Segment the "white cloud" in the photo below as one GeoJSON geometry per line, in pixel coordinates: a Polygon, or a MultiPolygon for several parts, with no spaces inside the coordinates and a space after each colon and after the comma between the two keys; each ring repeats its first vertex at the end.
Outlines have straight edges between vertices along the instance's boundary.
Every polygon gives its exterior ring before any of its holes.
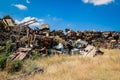
{"type": "Polygon", "coordinates": [[[21,10],[26,10],[27,8],[27,6],[20,4],[13,4],[14,7],[16,7],[21,10]]]}
{"type": "Polygon", "coordinates": [[[102,5],[106,5],[111,3],[115,1],[116,0],[81,0],[85,3],[91,3],[96,6],[102,5]]]}
{"type": "Polygon", "coordinates": [[[29,0],[25,0],[27,1],[25,2],[29,4],[31,2],[29,0]]]}
{"type": "Polygon", "coordinates": [[[22,20],[15,20],[16,24],[19,24],[33,19],[36,19],[37,22],[30,25],[30,27],[40,27],[43,23],[44,25],[44,21],[45,20],[34,17],[26,17],[22,20]]]}

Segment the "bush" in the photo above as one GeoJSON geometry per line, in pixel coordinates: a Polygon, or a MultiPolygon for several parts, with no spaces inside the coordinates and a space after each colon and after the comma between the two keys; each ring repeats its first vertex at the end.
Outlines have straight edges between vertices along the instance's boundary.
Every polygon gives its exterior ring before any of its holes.
{"type": "Polygon", "coordinates": [[[4,51],[5,47],[6,46],[0,46],[0,53],[2,53],[4,51]]]}
{"type": "Polygon", "coordinates": [[[6,67],[6,63],[7,57],[5,55],[1,55],[0,58],[0,69],[2,70],[6,67]]]}
{"type": "Polygon", "coordinates": [[[11,46],[12,41],[10,40],[9,39],[6,43],[6,54],[9,55],[10,55],[10,54],[12,51],[12,44],[11,46]]]}
{"type": "Polygon", "coordinates": [[[12,62],[10,70],[7,71],[9,72],[17,72],[21,70],[23,65],[22,61],[18,60],[16,60],[12,62]]]}
{"type": "Polygon", "coordinates": [[[36,59],[42,56],[41,55],[39,52],[39,51],[33,50],[32,53],[32,59],[36,59]]]}

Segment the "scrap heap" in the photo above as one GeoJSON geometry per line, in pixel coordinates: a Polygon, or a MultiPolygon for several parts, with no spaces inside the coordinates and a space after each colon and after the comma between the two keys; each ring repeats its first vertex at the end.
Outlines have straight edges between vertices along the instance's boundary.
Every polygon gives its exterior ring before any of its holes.
{"type": "Polygon", "coordinates": [[[65,34],[63,30],[61,30],[55,31],[57,30],[50,31],[49,25],[47,24],[45,24],[41,25],[41,28],[38,28],[32,29],[28,26],[36,22],[36,20],[35,19],[24,22],[20,24],[15,24],[14,20],[9,16],[6,16],[1,19],[0,20],[0,46],[2,46],[6,45],[7,41],[10,40],[11,40],[12,48],[12,60],[16,59],[20,59],[20,60],[24,59],[31,50],[36,50],[43,54],[47,55],[54,54],[69,54],[69,55],[77,53],[78,54],[86,56],[92,56],[92,57],[99,53],[99,54],[103,54],[103,52],[101,52],[99,48],[101,47],[104,48],[119,48],[120,50],[120,32],[110,32],[112,31],[105,32],[87,31],[82,32],[80,31],[75,31],[68,29],[65,30],[65,34]]]}

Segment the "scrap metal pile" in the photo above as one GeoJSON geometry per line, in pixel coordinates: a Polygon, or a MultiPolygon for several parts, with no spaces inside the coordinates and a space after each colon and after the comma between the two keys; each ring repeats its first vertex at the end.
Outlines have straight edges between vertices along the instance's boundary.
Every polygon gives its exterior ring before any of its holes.
{"type": "Polygon", "coordinates": [[[80,31],[74,31],[69,29],[65,29],[65,33],[63,30],[57,30],[50,31],[49,25],[45,24],[42,25],[41,28],[37,28],[33,29],[28,26],[36,22],[36,20],[35,19],[19,24],[15,24],[14,20],[9,16],[6,16],[1,19],[0,20],[0,46],[2,46],[6,45],[7,41],[10,40],[11,40],[12,46],[12,50],[13,54],[11,55],[13,60],[16,59],[20,59],[20,60],[24,59],[27,54],[32,50],[36,50],[45,55],[58,54],[69,54],[69,55],[77,53],[78,54],[85,56],[94,56],[97,54],[103,54],[103,52],[101,52],[99,48],[101,47],[104,48],[119,48],[120,50],[120,32],[110,32],[112,31],[105,32],[87,31],[82,32],[80,31]]]}

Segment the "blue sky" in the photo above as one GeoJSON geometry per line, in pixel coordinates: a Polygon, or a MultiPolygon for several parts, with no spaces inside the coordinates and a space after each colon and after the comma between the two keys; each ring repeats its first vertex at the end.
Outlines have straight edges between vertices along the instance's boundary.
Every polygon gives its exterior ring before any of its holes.
{"type": "Polygon", "coordinates": [[[34,18],[39,21],[35,24],[31,25],[32,26],[39,26],[42,24],[49,24],[51,29],[60,29],[64,30],[65,28],[69,28],[77,31],[78,30],[95,30],[110,31],[108,30],[116,31],[120,31],[120,0],[1,0],[0,3],[0,16],[1,18],[6,15],[9,15],[13,17],[17,24],[28,20],[34,18]]]}

